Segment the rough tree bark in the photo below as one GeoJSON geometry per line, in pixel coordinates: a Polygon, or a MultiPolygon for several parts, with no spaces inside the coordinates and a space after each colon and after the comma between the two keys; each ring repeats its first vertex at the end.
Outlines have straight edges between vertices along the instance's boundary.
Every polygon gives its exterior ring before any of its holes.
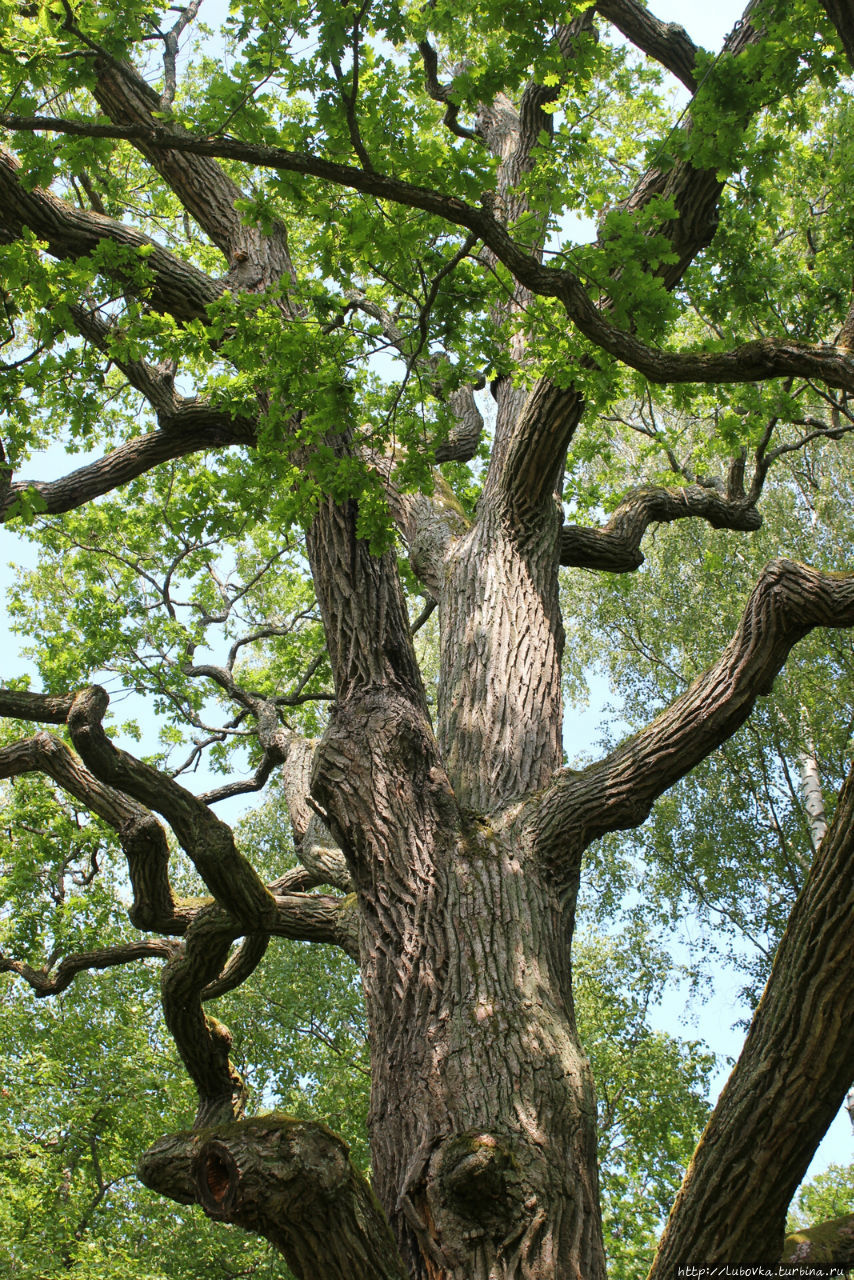
{"type": "MultiPolygon", "coordinates": [[[[306,540],[335,682],[335,703],[319,743],[262,728],[269,709],[246,695],[244,705],[261,727],[266,770],[281,764],[303,867],[265,886],[205,803],[109,743],[101,725],[106,699],[98,689],[64,699],[0,693],[2,714],[68,726],[76,754],[43,732],[0,753],[0,775],[43,770],[117,829],[129,862],[136,924],[171,935],[163,975],[165,1017],[200,1096],[196,1129],[161,1140],[141,1161],[147,1185],[274,1240],[298,1276],[392,1280],[605,1280],[596,1156],[594,1082],[574,1022],[570,949],[582,852],[602,833],[640,824],[656,798],[740,726],[795,644],[813,626],[854,626],[854,582],[781,561],[765,572],[723,657],[643,733],[582,774],[561,769],[559,563],[626,572],[640,564],[639,544],[649,523],[699,516],[717,527],[758,528],[757,492],[722,494],[699,487],[633,491],[601,531],[563,528],[559,492],[566,451],[585,407],[580,390],[539,379],[528,392],[500,377],[492,454],[476,519],[469,521],[439,487],[431,500],[399,495],[381,457],[375,460],[415,570],[440,609],[441,695],[434,727],[421,681],[394,555],[374,556],[358,534],[356,503],[321,501],[306,540]],[[333,942],[359,958],[371,1037],[373,1193],[351,1168],[344,1144],[321,1126],[280,1119],[241,1120],[245,1087],[228,1059],[229,1034],[203,1006],[252,972],[272,935],[333,942]],[[168,881],[168,842],[157,814],[166,819],[212,895],[202,903],[176,900],[168,881]]],[[[851,874],[849,785],[791,923],[743,1058],[703,1140],[674,1211],[653,1274],[670,1277],[674,1261],[779,1261],[786,1201],[849,1083],[854,1015],[844,980],[851,874]],[[821,1100],[802,1117],[793,1143],[790,1097],[814,1072],[822,1078],[821,1100]],[[745,1146],[757,1125],[773,1135],[762,1163],[751,1162],[745,1146]],[[822,1017],[797,1014],[811,1000],[822,1017]]],[[[293,274],[285,228],[248,230],[234,206],[240,193],[215,156],[309,173],[443,216],[482,241],[485,262],[509,267],[517,281],[499,319],[520,318],[533,292],[556,298],[591,341],[656,379],[751,379],[795,371],[854,389],[854,365],[845,350],[768,341],[725,354],[684,356],[651,348],[611,323],[607,299],[595,305],[571,272],[542,266],[540,245],[522,249],[506,228],[528,208],[520,189],[539,136],[550,129],[549,90],[531,83],[516,106],[503,93],[482,107],[472,131],[498,160],[496,190],[482,208],[362,169],[173,130],[160,114],[161,100],[132,69],[108,58],[97,63],[96,98],[107,119],[89,130],[130,138],[225,257],[230,288],[256,291],[293,274]]],[[[255,427],[165,390],[155,371],[139,363],[122,371],[158,412],[161,430],[42,491],[49,511],[66,510],[183,451],[253,443],[255,427]]],[[[14,160],[0,156],[1,234],[8,241],[31,229],[62,259],[86,254],[98,239],[147,245],[140,232],[22,186],[14,160]]],[[[684,161],[646,175],[625,207],[638,209],[659,193],[673,198],[680,217],[666,226],[677,253],[665,276],[670,288],[714,232],[721,177],[684,161]]],[[[147,260],[155,283],[148,301],[182,321],[200,314],[224,287],[158,245],[147,260]]],[[[659,23],[631,0],[595,7],[693,88],[694,48],[682,30],[659,23]]],[[[58,975],[17,971],[45,994],[81,970],[129,960],[120,952],[71,957],[58,975]]],[[[575,41],[592,38],[592,11],[555,35],[569,77],[575,41]]],[[[470,450],[480,422],[467,391],[459,397],[460,451],[470,450]]],[[[760,40],[750,7],[727,49],[733,59],[760,40]]],[[[357,451],[346,417],[323,444],[342,457],[357,451]]],[[[448,103],[429,41],[422,46],[429,91],[448,103]]],[[[78,327],[96,345],[109,339],[82,310],[78,327]]],[[[527,359],[523,325],[512,354],[527,359]]]]}

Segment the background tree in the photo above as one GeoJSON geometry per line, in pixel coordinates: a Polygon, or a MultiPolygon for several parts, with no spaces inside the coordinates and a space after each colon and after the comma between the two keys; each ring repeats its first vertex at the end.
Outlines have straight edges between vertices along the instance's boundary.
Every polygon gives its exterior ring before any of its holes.
{"type": "MultiPolygon", "coordinates": [[[[840,571],[838,544],[815,535],[809,560],[773,559],[744,591],[737,620],[690,684],[630,738],[582,770],[564,767],[561,742],[563,629],[558,567],[632,573],[648,526],[690,518],[730,532],[719,554],[733,564],[783,460],[844,440],[853,425],[848,180],[852,117],[843,91],[854,35],[843,5],[752,3],[716,57],[627,0],[508,13],[506,5],[241,5],[187,68],[177,59],[200,5],[164,15],[135,0],[111,11],[63,1],[5,8],[1,62],[12,151],[0,152],[0,215],[5,291],[5,518],[29,523],[45,555],[17,608],[40,633],[36,655],[45,692],[10,686],[0,696],[10,735],[0,760],[13,794],[10,833],[23,910],[12,920],[4,965],[46,996],[90,970],[159,962],[163,1017],[199,1098],[193,1127],[156,1140],[139,1165],[147,1186],[270,1239],[297,1275],[480,1280],[604,1275],[594,1077],[576,1023],[570,954],[583,855],[600,838],[641,825],[656,801],[734,737],[799,641],[854,622],[854,576],[840,571]],[[244,1114],[248,1095],[231,1032],[205,1006],[250,989],[273,937],[335,946],[359,963],[370,1049],[371,1190],[343,1141],[315,1118],[244,1114]],[[279,768],[299,862],[257,860],[213,806],[264,785],[279,768]],[[148,699],[163,718],[162,743],[147,759],[116,744],[103,677],[148,699]],[[57,482],[17,478],[28,454],[56,436],[90,456],[57,482]],[[251,773],[196,794],[185,783],[203,753],[233,776],[243,747],[251,773]],[[438,625],[438,680],[425,685],[417,649],[425,618],[438,625]],[[596,242],[574,244],[564,222],[569,211],[600,215],[596,242]],[[686,86],[690,101],[673,124],[661,67],[686,86]],[[117,930],[114,903],[126,882],[133,933],[117,930]],[[51,885],[58,911],[24,909],[51,885]]],[[[792,887],[790,914],[742,1055],[693,1157],[651,1266],[656,1279],[689,1261],[775,1264],[783,1256],[786,1207],[851,1080],[854,1023],[849,976],[853,781],[849,772],[835,804],[804,806],[815,856],[792,887]]],[[[808,701],[792,732],[806,778],[823,751],[808,701]]],[[[641,1255],[657,1225],[651,1209],[616,1268],[641,1255]]],[[[678,561],[695,597],[715,566],[678,561]]],[[[578,948],[576,986],[598,967],[578,948]]],[[[846,1222],[829,1235],[847,1262],[846,1222]]],[[[797,550],[785,529],[772,554],[797,550]]]]}

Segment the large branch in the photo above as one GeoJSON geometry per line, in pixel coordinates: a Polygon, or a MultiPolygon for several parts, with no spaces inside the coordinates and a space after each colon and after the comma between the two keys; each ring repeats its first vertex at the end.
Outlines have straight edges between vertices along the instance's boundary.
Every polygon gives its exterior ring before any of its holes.
{"type": "Polygon", "coordinates": [[[76,696],[67,721],[72,741],[86,764],[98,778],[166,817],[212,894],[237,922],[242,922],[249,931],[263,929],[274,921],[276,913],[273,897],[249,862],[237,849],[231,828],[217,818],[206,805],[165,774],[114,746],[105,733],[101,724],[109,699],[103,688],[91,687],[76,696]]]}
{"type": "Polygon", "coordinates": [[[145,250],[144,263],[150,279],[146,296],[155,309],[171,314],[181,321],[206,316],[206,308],[223,294],[223,285],[188,263],[133,227],[95,212],[79,209],[41,189],[26,190],[20,182],[20,162],[0,146],[0,243],[17,241],[27,229],[45,242],[51,255],[60,259],[79,258],[91,254],[101,242],[106,240],[134,251],[145,250]]]}
{"type": "MultiPolygon", "coordinates": [[[[821,846],[779,946],[774,965],[741,1054],[700,1141],[673,1208],[648,1280],[670,1280],[685,1263],[776,1266],[783,1255],[786,1211],[824,1133],[842,1105],[854,1073],[854,984],[850,981],[854,952],[854,769],[840,794],[835,818],[821,846]]],[[[785,1256],[794,1266],[850,1260],[853,1254],[849,1219],[847,1242],[839,1230],[832,1242],[835,1251],[830,1258],[790,1244],[785,1256]]]]}
{"type": "Polygon", "coordinates": [[[346,1144],[322,1124],[275,1115],[239,1123],[172,1135],[157,1142],[141,1159],[138,1174],[146,1186],[181,1203],[198,1203],[213,1220],[231,1223],[267,1238],[281,1251],[298,1280],[403,1280],[406,1274],[387,1221],[367,1182],[351,1163],[346,1144]]]}
{"type": "MultiPolygon", "coordinates": [[[[584,411],[584,398],[571,384],[560,390],[547,379],[540,379],[520,409],[511,430],[497,433],[485,491],[496,496],[522,527],[530,526],[534,512],[543,510],[560,481],[566,450],[584,411]]],[[[717,207],[723,183],[716,169],[699,170],[687,159],[647,170],[622,206],[628,212],[640,212],[656,195],[672,203],[676,215],[647,233],[666,236],[671,244],[673,261],[656,267],[655,273],[669,290],[676,286],[697,252],[710,242],[717,224],[717,207]]],[[[635,367],[654,380],[671,380],[655,373],[662,353],[638,342],[632,330],[619,330],[610,319],[612,300],[607,294],[595,304],[573,284],[570,293],[559,295],[571,319],[587,337],[616,358],[635,367]]],[[[755,0],[750,0],[744,19],[726,40],[722,53],[735,58],[761,37],[747,17],[755,0]]],[[[533,293],[543,293],[530,272],[527,278],[511,267],[518,281],[533,293]]],[[[611,281],[619,289],[620,267],[611,270],[611,281]]],[[[596,367],[592,357],[585,357],[581,366],[596,367]]],[[[689,136],[693,128],[690,116],[685,133],[689,136]]],[[[746,113],[740,124],[747,124],[746,113]]],[[[499,422],[502,415],[499,399],[499,422]]]]}
{"type": "MultiPolygon", "coordinates": [[[[236,159],[257,166],[316,177],[438,216],[477,235],[521,283],[535,294],[558,299],[579,331],[600,349],[657,383],[744,383],[794,374],[854,393],[854,356],[846,348],[770,338],[749,341],[727,352],[671,352],[649,345],[615,324],[590,297],[579,278],[567,268],[539,263],[537,256],[515,241],[499,220],[486,208],[473,206],[458,198],[374,171],[367,171],[304,153],[226,138],[216,139],[170,135],[161,130],[98,124],[50,117],[0,116],[0,128],[53,131],[79,136],[111,137],[144,142],[152,149],[173,149],[197,155],[236,159]]],[[[705,224],[707,199],[681,209],[682,217],[668,227],[678,227],[681,271],[710,237],[714,226],[705,224]]],[[[698,171],[689,165],[676,166],[671,172],[680,191],[696,193],[698,171]]],[[[162,295],[170,281],[156,277],[155,291],[162,295]]],[[[219,292],[219,286],[204,276],[206,290],[219,292]]],[[[95,221],[99,215],[83,214],[83,218],[95,221]]],[[[678,275],[674,267],[667,276],[678,275]]]]}
{"type": "Polygon", "coordinates": [[[768,694],[792,647],[815,627],[854,627],[854,574],[825,573],[782,559],[768,564],[750,596],[739,627],[720,659],[660,716],[601,761],[580,772],[565,770],[532,808],[532,829],[544,859],[564,868],[568,883],[576,880],[581,852],[595,839],[609,831],[628,829],[642,824],[656,799],[741,727],[759,695],[768,694]]]}
{"type": "Polygon", "coordinates": [[[220,1021],[204,1012],[201,992],[225,973],[230,945],[241,931],[230,914],[214,903],[201,908],[188,929],[182,949],[161,971],[161,999],[165,1022],[199,1097],[195,1126],[242,1116],[247,1093],[244,1081],[230,1060],[231,1033],[220,1021]]]}
{"type": "Polygon", "coordinates": [[[228,1057],[232,1038],[227,1028],[203,1009],[203,1003],[227,992],[246,980],[265,954],[267,934],[340,946],[358,960],[358,923],[355,899],[293,893],[275,896],[275,917],[260,921],[255,931],[248,931],[215,902],[201,907],[187,930],[182,950],[173,956],[161,973],[161,995],[164,1017],[199,1097],[196,1127],[242,1114],[246,1092],[244,1082],[228,1057]],[[245,942],[233,957],[227,958],[232,942],[246,932],[245,942]]]}
{"type": "MultiPolygon", "coordinates": [[[[229,264],[229,285],[242,291],[264,289],[283,277],[294,279],[284,225],[275,221],[267,234],[262,233],[258,227],[246,224],[236,205],[244,193],[219,165],[210,159],[161,148],[148,148],[143,140],[137,143],[140,150],[226,258],[229,264]]],[[[137,125],[149,130],[156,122],[155,112],[163,112],[160,98],[131,65],[102,57],[96,61],[97,78],[93,91],[98,104],[109,118],[117,124],[137,125]]],[[[177,136],[185,131],[167,122],[160,128],[177,136]]]]}
{"type": "Polygon", "coordinates": [[[697,485],[674,489],[652,486],[633,490],[623,499],[606,525],[600,529],[566,525],[562,531],[560,561],[562,565],[612,572],[632,572],[643,563],[644,557],[638,548],[650,523],[663,523],[690,518],[704,518],[712,527],[752,531],[761,527],[762,518],[754,506],[743,500],[730,500],[713,488],[697,485]]]}
{"type": "Polygon", "coordinates": [[[697,87],[694,71],[694,66],[698,49],[680,24],[662,22],[636,0],[597,0],[594,9],[620,30],[633,44],[669,70],[694,94],[697,87]]]}
{"type": "Polygon", "coordinates": [[[183,404],[165,428],[131,439],[106,455],[54,481],[24,480],[10,483],[0,498],[0,520],[5,521],[15,514],[22,496],[37,494],[40,511],[46,514],[58,514],[74,509],[127,483],[164,462],[207,450],[254,443],[253,425],[247,420],[238,420],[205,404],[188,401],[183,404]]]}
{"type": "Polygon", "coordinates": [[[307,550],[323,620],[339,708],[351,694],[383,689],[399,693],[428,720],[427,702],[409,630],[409,623],[394,552],[373,556],[367,541],[357,535],[358,506],[352,499],[339,503],[323,498],[307,534],[307,550]]]}
{"type": "Polygon", "coordinates": [[[64,724],[73,704],[74,695],[46,695],[29,691],[0,688],[0,716],[7,718],[56,724],[64,724]]]}

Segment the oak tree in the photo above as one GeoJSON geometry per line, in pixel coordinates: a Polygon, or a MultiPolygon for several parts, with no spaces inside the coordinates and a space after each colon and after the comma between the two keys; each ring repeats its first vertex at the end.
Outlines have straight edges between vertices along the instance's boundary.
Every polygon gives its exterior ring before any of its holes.
{"type": "MultiPolygon", "coordinates": [[[[843,448],[854,424],[849,180],[854,120],[846,95],[854,22],[841,0],[753,0],[716,55],[632,0],[526,7],[328,0],[235,4],[216,38],[199,25],[200,0],[165,11],[136,0],[105,8],[80,0],[3,4],[0,212],[4,295],[4,519],[30,526],[44,550],[32,604],[43,690],[14,681],[0,696],[9,726],[0,769],[41,816],[11,829],[22,861],[46,858],[69,892],[50,932],[25,918],[2,964],[47,997],[88,971],[159,962],[163,1016],[199,1099],[193,1128],[161,1136],[140,1159],[146,1185],[273,1241],[297,1276],[431,1280],[604,1277],[594,1080],[575,1020],[570,952],[584,855],[602,837],[642,825],[656,801],[738,732],[798,644],[816,629],[854,626],[854,581],[835,542],[817,536],[813,565],[793,560],[785,536],[744,597],[735,630],[703,672],[631,737],[583,769],[566,767],[562,744],[562,660],[574,578],[560,597],[560,569],[631,575],[650,526],[686,520],[728,531],[724,559],[761,526],[763,498],[786,459],[820,445],[843,448]],[[359,963],[370,1043],[370,1185],[324,1119],[246,1112],[248,1087],[230,1056],[231,1034],[206,1006],[248,983],[274,938],[334,945],[359,963]],[[262,874],[215,806],[264,784],[280,772],[300,863],[262,874]],[[97,676],[142,694],[164,718],[164,745],[151,757],[126,749],[97,676]],[[99,894],[108,833],[123,853],[131,928],[116,940],[99,894]],[[86,459],[56,481],[26,476],[26,458],[57,437],[86,459]],[[202,792],[189,784],[204,752],[231,778],[202,792]],[[439,671],[425,670],[419,633],[435,627],[439,671]],[[629,469],[608,465],[624,439],[638,440],[629,469]],[[598,220],[595,238],[577,234],[577,214],[598,220]],[[240,778],[235,745],[248,751],[252,776],[240,778]]],[[[851,874],[854,780],[849,771],[792,908],[741,1057],[695,1151],[651,1265],[656,1280],[687,1263],[779,1264],[789,1201],[852,1080],[851,874]]],[[[703,565],[684,561],[697,629],[704,630],[703,565]]],[[[846,1220],[830,1231],[834,1265],[848,1263],[846,1220]]]]}

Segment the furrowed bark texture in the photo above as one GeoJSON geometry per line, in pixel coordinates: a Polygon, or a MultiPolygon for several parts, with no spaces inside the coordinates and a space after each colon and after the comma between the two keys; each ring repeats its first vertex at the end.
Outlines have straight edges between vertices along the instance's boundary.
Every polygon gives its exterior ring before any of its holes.
{"type": "Polygon", "coordinates": [[[486,813],[506,803],[509,798],[545,786],[561,762],[561,707],[560,662],[564,639],[557,595],[556,557],[560,517],[556,506],[538,532],[520,539],[500,508],[485,514],[468,536],[458,540],[448,560],[448,584],[441,601],[441,666],[439,686],[439,728],[442,753],[461,805],[486,813]]]}
{"type": "Polygon", "coordinates": [[[679,1265],[699,1263],[775,1266],[783,1253],[786,1209],[814,1154],[817,1133],[822,1135],[841,1106],[851,1082],[854,1059],[854,991],[850,979],[854,954],[854,770],[840,795],[836,813],[788,924],[744,1048],[696,1150],[649,1275],[649,1280],[670,1280],[679,1265]]]}
{"type": "Polygon", "coordinates": [[[197,1129],[159,1140],[142,1158],[139,1169],[140,1179],[152,1189],[182,1203],[198,1202],[213,1220],[230,1223],[269,1239],[283,1254],[298,1280],[405,1280],[406,1275],[387,1222],[366,1180],[351,1165],[346,1144],[321,1124],[273,1115],[242,1123],[197,1129]]]}
{"type": "Polygon", "coordinates": [[[485,1280],[494,1276],[564,1277],[601,1274],[595,1155],[595,1101],[588,1067],[574,1030],[570,1013],[568,943],[563,917],[549,890],[531,872],[520,832],[463,818],[440,765],[429,725],[405,703],[376,692],[339,709],[315,775],[315,790],[334,816],[333,825],[350,857],[362,915],[362,972],[372,1043],[372,1104],[370,1122],[377,1193],[394,1220],[401,1250],[415,1280],[485,1280]]]}

